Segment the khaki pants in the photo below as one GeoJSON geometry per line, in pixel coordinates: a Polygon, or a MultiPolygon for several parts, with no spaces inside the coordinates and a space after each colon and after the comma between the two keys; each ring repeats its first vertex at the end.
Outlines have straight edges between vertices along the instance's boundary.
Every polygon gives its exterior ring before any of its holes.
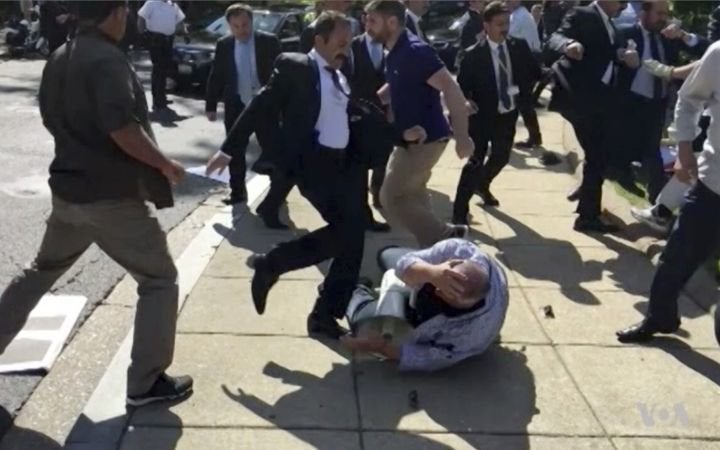
{"type": "Polygon", "coordinates": [[[149,208],[144,202],[137,200],[109,201],[90,204],[71,204],[53,197],[53,208],[39,252],[33,264],[12,281],[0,298],[0,352],[3,352],[24,325],[30,313],[42,297],[94,242],[101,249],[130,273],[138,283],[138,301],[135,322],[131,365],[128,371],[128,396],[144,395],[172,362],[174,350],[178,300],[177,271],[168,250],[165,234],[149,208]]]}
{"type": "Polygon", "coordinates": [[[447,142],[436,142],[426,144],[395,148],[388,161],[386,177],[380,192],[382,202],[390,224],[403,226],[414,235],[421,247],[428,247],[439,241],[448,237],[451,231],[450,226],[437,218],[434,214],[427,189],[427,184],[430,180],[433,168],[439,160],[447,146],[447,142]]]}

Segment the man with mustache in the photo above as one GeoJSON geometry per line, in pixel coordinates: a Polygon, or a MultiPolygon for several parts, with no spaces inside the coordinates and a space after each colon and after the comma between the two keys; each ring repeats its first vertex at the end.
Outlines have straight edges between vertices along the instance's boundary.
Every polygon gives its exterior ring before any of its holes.
{"type": "Polygon", "coordinates": [[[340,70],[346,60],[352,38],[350,21],[341,13],[326,10],[316,21],[313,51],[307,54],[283,53],[278,59],[271,79],[238,118],[221,150],[208,162],[208,173],[225,169],[232,157],[243,155],[250,136],[259,123],[275,122],[278,130],[276,151],[267,157],[284,172],[293,175],[303,196],[317,209],[328,225],[292,241],[279,244],[266,254],[257,255],[252,259],[255,272],[252,282],[252,295],[257,314],[263,314],[268,293],[282,274],[317,264],[328,259],[333,260],[314,308],[308,319],[308,332],[336,339],[345,333],[335,319],[342,318],[357,281],[364,249],[363,178],[361,167],[352,153],[348,108],[350,89],[347,80],[340,70]]]}

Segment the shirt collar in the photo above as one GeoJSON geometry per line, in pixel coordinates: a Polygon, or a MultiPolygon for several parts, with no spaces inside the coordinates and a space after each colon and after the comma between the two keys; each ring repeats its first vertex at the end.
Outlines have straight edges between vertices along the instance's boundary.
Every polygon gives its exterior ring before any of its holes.
{"type": "Polygon", "coordinates": [[[311,58],[315,60],[320,68],[324,69],[329,66],[328,62],[313,48],[308,54],[311,58]]]}
{"type": "Polygon", "coordinates": [[[245,42],[243,42],[237,39],[235,39],[235,42],[240,45],[242,45],[249,46],[254,45],[254,33],[255,32],[251,33],[250,38],[245,42]]]}
{"type": "Polygon", "coordinates": [[[498,47],[502,45],[504,47],[507,41],[505,40],[502,42],[501,43],[497,43],[491,40],[492,39],[487,39],[488,44],[489,44],[491,49],[493,52],[497,52],[498,47]]]}

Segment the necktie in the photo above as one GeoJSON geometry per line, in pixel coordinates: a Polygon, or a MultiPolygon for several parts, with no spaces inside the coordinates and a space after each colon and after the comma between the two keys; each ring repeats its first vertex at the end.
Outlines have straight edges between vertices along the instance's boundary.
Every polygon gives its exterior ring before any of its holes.
{"type": "Polygon", "coordinates": [[[336,70],[329,66],[326,66],[325,69],[327,71],[331,74],[332,81],[335,88],[346,97],[349,97],[349,93],[346,92],[340,82],[339,76],[337,70],[336,70]]]}
{"type": "MultiPolygon", "coordinates": [[[[658,61],[662,63],[662,58],[660,53],[659,46],[658,37],[656,33],[650,33],[649,35],[651,58],[658,61]]],[[[657,77],[653,77],[653,99],[659,99],[663,97],[663,83],[662,79],[657,77]]]]}
{"type": "Polygon", "coordinates": [[[253,97],[253,71],[251,66],[250,49],[248,44],[239,44],[238,53],[239,51],[238,81],[238,92],[244,105],[248,105],[253,97]]]}
{"type": "Polygon", "coordinates": [[[497,49],[499,64],[499,97],[503,107],[508,110],[511,108],[511,99],[509,93],[509,80],[507,70],[508,66],[507,59],[504,48],[504,45],[499,45],[497,49]]]}

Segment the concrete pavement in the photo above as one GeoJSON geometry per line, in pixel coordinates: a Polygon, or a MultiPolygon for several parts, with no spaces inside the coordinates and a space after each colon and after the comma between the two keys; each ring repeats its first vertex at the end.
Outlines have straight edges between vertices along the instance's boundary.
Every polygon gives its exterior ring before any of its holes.
{"type": "MultiPolygon", "coordinates": [[[[575,182],[568,163],[546,168],[538,162],[539,152],[514,152],[511,162],[492,187],[502,207],[485,210],[473,204],[472,238],[507,267],[511,288],[510,307],[500,340],[484,355],[441,373],[429,375],[399,375],[390,364],[354,357],[335,345],[308,339],[304,324],[326,264],[285,275],[270,294],[266,315],[256,316],[249,294],[251,271],[246,265],[247,257],[291,236],[321,226],[321,219],[295,191],[288,202],[288,218],[294,226],[291,232],[266,231],[255,217],[246,213],[234,222],[223,219],[214,225],[214,231],[225,237],[190,293],[180,316],[174,373],[191,373],[197,382],[194,396],[179,405],[145,407],[92,424],[81,416],[67,448],[140,450],[177,449],[327,450],[546,449],[710,449],[720,447],[717,417],[720,412],[720,354],[713,333],[713,323],[707,313],[686,297],[681,300],[682,332],[651,347],[621,346],[614,340],[614,331],[640,319],[653,273],[652,263],[628,241],[616,236],[594,237],[572,232],[574,206],[563,198],[575,182]],[[109,424],[118,433],[97,433],[109,424]],[[548,305],[554,310],[554,319],[542,312],[548,305]]],[[[435,210],[448,219],[461,164],[449,147],[430,182],[435,210]]],[[[399,230],[387,235],[369,234],[363,274],[378,280],[379,273],[374,264],[374,253],[385,245],[414,243],[408,234],[399,230]]],[[[540,116],[547,148],[562,153],[562,120],[547,112],[540,116]]],[[[43,423],[21,415],[19,425],[33,424],[28,435],[42,442],[43,423]]],[[[4,441],[0,449],[59,448],[45,445],[30,446],[19,436],[12,445],[4,441]]],[[[107,372],[105,378],[124,378],[124,372],[107,372]]],[[[86,405],[86,411],[103,405],[86,405]]]]}

